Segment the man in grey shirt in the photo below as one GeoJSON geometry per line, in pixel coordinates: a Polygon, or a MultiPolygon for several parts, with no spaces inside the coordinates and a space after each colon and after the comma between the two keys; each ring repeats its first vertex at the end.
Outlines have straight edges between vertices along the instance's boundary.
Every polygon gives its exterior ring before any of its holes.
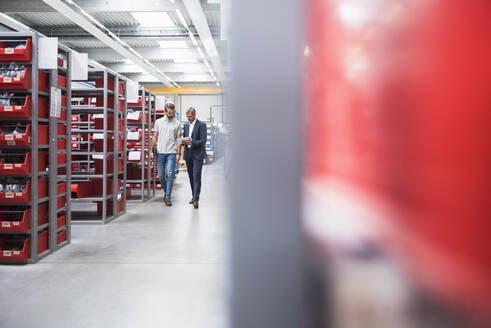
{"type": "Polygon", "coordinates": [[[172,206],[171,197],[175,173],[176,171],[176,166],[180,159],[181,148],[176,139],[180,137],[180,123],[174,118],[175,112],[175,108],[174,104],[165,104],[165,116],[156,121],[154,127],[154,133],[151,145],[151,154],[153,154],[153,149],[157,146],[157,166],[159,179],[165,193],[164,202],[166,206],[172,206]]]}

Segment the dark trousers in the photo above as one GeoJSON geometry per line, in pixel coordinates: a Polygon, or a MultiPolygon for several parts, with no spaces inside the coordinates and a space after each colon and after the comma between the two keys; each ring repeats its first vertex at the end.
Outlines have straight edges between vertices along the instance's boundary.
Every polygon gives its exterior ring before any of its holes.
{"type": "Polygon", "coordinates": [[[201,179],[203,163],[203,160],[194,160],[190,159],[192,160],[186,160],[187,170],[190,182],[192,192],[193,196],[193,200],[198,201],[199,201],[200,194],[201,188],[201,179]]]}

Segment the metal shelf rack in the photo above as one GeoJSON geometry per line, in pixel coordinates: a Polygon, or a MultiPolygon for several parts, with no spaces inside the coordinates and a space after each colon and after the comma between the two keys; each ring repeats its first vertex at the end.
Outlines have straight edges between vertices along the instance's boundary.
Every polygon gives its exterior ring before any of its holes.
{"type": "MultiPolygon", "coordinates": [[[[29,67],[20,78],[2,78],[1,85],[2,90],[14,95],[10,100],[25,97],[25,105],[2,106],[1,125],[16,123],[25,126],[26,143],[19,142],[18,135],[4,135],[5,140],[9,140],[0,152],[11,159],[13,154],[27,158],[24,163],[7,164],[2,163],[1,178],[4,182],[7,177],[25,177],[26,189],[22,192],[2,192],[0,203],[1,220],[0,231],[0,264],[35,263],[70,243],[70,217],[67,211],[70,207],[70,196],[67,192],[70,187],[70,171],[66,170],[63,175],[59,175],[67,166],[67,159],[62,153],[68,151],[60,146],[67,146],[66,138],[69,132],[66,128],[66,116],[70,111],[70,105],[63,107],[64,118],[58,118],[50,112],[49,87],[60,88],[58,77],[65,80],[66,85],[61,87],[65,96],[70,95],[70,69],[56,69],[45,71],[39,70],[38,57],[38,48],[40,35],[34,32],[2,32],[0,36],[1,49],[0,54],[2,63],[13,63],[29,67]],[[8,48],[11,43],[25,43],[25,49],[8,48]],[[27,138],[27,126],[30,126],[30,134],[27,138]],[[16,174],[8,173],[16,170],[16,174]]],[[[61,45],[57,48],[67,62],[67,68],[71,63],[71,51],[61,45]]]]}
{"type": "Polygon", "coordinates": [[[90,67],[88,75],[88,80],[92,87],[82,88],[76,88],[72,90],[72,102],[76,104],[72,106],[72,115],[71,119],[72,131],[71,137],[72,143],[72,166],[77,170],[71,173],[74,184],[71,194],[78,197],[73,198],[72,216],[74,224],[106,224],[125,213],[126,205],[126,132],[126,115],[127,111],[126,94],[126,81],[117,74],[101,66],[90,67]],[[78,194],[77,190],[84,190],[84,194],[78,194]]]}
{"type": "MultiPolygon", "coordinates": [[[[155,111],[155,103],[153,94],[144,88],[139,88],[139,99],[138,103],[132,103],[128,104],[128,111],[132,111],[127,114],[128,161],[127,162],[128,168],[127,172],[131,175],[126,184],[128,191],[127,196],[129,202],[144,202],[150,199],[150,194],[152,186],[151,179],[154,168],[153,162],[150,158],[150,147],[152,136],[152,118],[155,111]],[[130,160],[134,154],[139,155],[139,159],[135,160],[130,160]],[[132,191],[138,191],[137,195],[132,195],[132,191]]],[[[153,191],[153,196],[155,195],[155,191],[153,191]]]]}

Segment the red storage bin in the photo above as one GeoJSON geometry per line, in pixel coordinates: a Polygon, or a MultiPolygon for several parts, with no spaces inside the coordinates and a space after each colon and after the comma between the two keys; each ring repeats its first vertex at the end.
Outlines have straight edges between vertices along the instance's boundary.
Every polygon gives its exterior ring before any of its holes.
{"type": "MultiPolygon", "coordinates": [[[[57,233],[57,245],[59,245],[67,240],[67,232],[68,231],[64,230],[57,233]]],[[[66,221],[66,216],[65,218],[65,223],[66,221]]]]}
{"type": "Polygon", "coordinates": [[[63,227],[66,226],[67,218],[66,214],[59,214],[57,218],[57,227],[58,229],[63,227]]]}
{"type": "MultiPolygon", "coordinates": [[[[98,195],[102,195],[103,191],[103,179],[97,179],[93,181],[93,189],[95,194],[98,195]]],[[[109,179],[108,177],[107,182],[107,194],[112,194],[113,192],[113,179],[109,179]]],[[[118,180],[117,188],[118,192],[121,186],[121,179],[118,179],[118,180]]]]}
{"type": "MultiPolygon", "coordinates": [[[[107,85],[108,89],[109,90],[114,91],[114,86],[115,82],[114,79],[108,79],[107,85]]],[[[104,86],[104,79],[97,79],[95,80],[96,88],[103,88],[104,86]]],[[[119,82],[119,86],[118,91],[120,95],[123,95],[124,93],[124,84],[123,82],[119,82]]]]}
{"type": "Polygon", "coordinates": [[[0,42],[0,61],[4,62],[15,61],[24,61],[29,62],[32,58],[32,40],[27,38],[26,43],[26,47],[23,49],[17,49],[8,47],[6,42],[0,42]]]}
{"type": "MultiPolygon", "coordinates": [[[[107,215],[109,216],[113,214],[113,201],[111,200],[110,199],[107,203],[107,207],[106,214],[107,215]]],[[[117,208],[117,212],[118,214],[122,212],[123,210],[123,201],[122,199],[118,199],[117,208]]],[[[98,215],[102,215],[102,202],[98,202],[97,205],[97,211],[98,215]]]]}
{"type": "MultiPolygon", "coordinates": [[[[0,90],[13,89],[19,89],[26,90],[32,88],[32,71],[30,67],[26,67],[24,71],[22,77],[0,77],[0,90]]],[[[38,81],[38,90],[43,92],[47,92],[48,88],[48,74],[43,72],[38,72],[39,76],[38,81]]]]}
{"type": "MultiPolygon", "coordinates": [[[[31,198],[30,193],[31,185],[31,181],[28,179],[26,188],[24,192],[0,192],[0,203],[22,203],[29,204],[31,198]]],[[[38,181],[38,199],[42,198],[47,197],[48,193],[48,178],[40,178],[38,181]]]]}
{"type": "MultiPolygon", "coordinates": [[[[114,96],[108,96],[108,105],[107,107],[111,109],[114,109],[114,96]]],[[[102,107],[104,106],[104,102],[103,97],[97,97],[96,100],[96,106],[98,107],[102,107]]],[[[119,98],[118,101],[119,111],[123,112],[124,110],[124,99],[119,98]]]]}
{"type": "Polygon", "coordinates": [[[66,125],[62,124],[58,124],[57,133],[60,136],[65,136],[67,132],[67,129],[66,125]]]}
{"type": "MultiPolygon", "coordinates": [[[[0,163],[0,175],[20,175],[24,174],[27,175],[31,173],[31,154],[32,153],[28,152],[24,154],[25,158],[23,163],[0,163]]],[[[47,166],[48,162],[48,152],[38,152],[38,172],[42,172],[46,171],[47,166]]],[[[22,154],[3,154],[3,156],[22,156],[22,154]]],[[[0,157],[2,157],[2,154],[0,154],[0,157]]]]}
{"type": "Polygon", "coordinates": [[[142,140],[142,131],[141,129],[137,129],[137,131],[132,132],[128,127],[127,132],[127,141],[130,142],[141,142],[142,140]]]}
{"type": "MultiPolygon", "coordinates": [[[[95,142],[95,151],[98,152],[103,152],[103,142],[105,142],[101,139],[96,139],[95,142]]],[[[111,136],[109,136],[107,140],[107,149],[108,151],[112,151],[114,146],[114,138],[111,136]]],[[[118,151],[123,151],[123,142],[122,138],[118,138],[118,151]]]]}
{"type": "Polygon", "coordinates": [[[61,105],[62,107],[66,107],[67,105],[67,100],[66,96],[62,95],[61,98],[61,105]]]}
{"type": "Polygon", "coordinates": [[[61,75],[58,75],[58,86],[65,88],[67,87],[67,78],[61,75]]]}
{"type": "MultiPolygon", "coordinates": [[[[0,118],[30,118],[32,115],[32,104],[31,97],[29,94],[25,99],[24,105],[8,106],[0,106],[0,118]]],[[[48,100],[43,97],[38,97],[38,118],[48,118],[49,112],[48,100]]]]}
{"type": "Polygon", "coordinates": [[[66,154],[64,153],[60,154],[57,154],[57,164],[62,165],[62,164],[66,164],[66,154]]]}
{"type": "MultiPolygon", "coordinates": [[[[95,129],[99,130],[103,130],[104,128],[104,118],[100,117],[96,117],[95,120],[95,129]]],[[[107,130],[114,130],[114,115],[112,114],[108,114],[107,117],[107,130]]],[[[123,131],[124,127],[124,120],[120,119],[118,119],[118,131],[123,131]]]]}
{"type": "MultiPolygon", "coordinates": [[[[12,135],[0,135],[0,146],[31,146],[31,124],[26,125],[26,131],[24,134],[12,135]]],[[[48,145],[48,132],[49,126],[40,124],[38,126],[38,145],[48,145]]],[[[0,126],[0,131],[2,129],[0,126]]]]}
{"type": "Polygon", "coordinates": [[[128,106],[142,106],[142,97],[140,96],[139,95],[138,102],[134,103],[128,103],[128,106]]]}
{"type": "MultiPolygon", "coordinates": [[[[128,167],[127,170],[127,179],[130,180],[138,180],[142,179],[141,166],[142,165],[135,167],[128,167]]],[[[145,178],[148,178],[148,169],[146,166],[144,169],[144,174],[145,178]]]]}
{"type": "MultiPolygon", "coordinates": [[[[102,174],[103,172],[103,160],[101,159],[96,159],[95,162],[95,170],[96,174],[102,174]]],[[[109,156],[109,159],[107,163],[107,173],[113,173],[113,163],[112,156],[109,156]]],[[[121,160],[118,160],[118,172],[124,171],[123,170],[123,160],[119,159],[121,160]]]]}
{"type": "Polygon", "coordinates": [[[57,146],[58,150],[65,150],[66,148],[66,139],[58,139],[57,143],[58,147],[57,146]]]}
{"type": "MultiPolygon", "coordinates": [[[[30,238],[17,235],[12,235],[10,236],[0,237],[0,246],[3,250],[0,251],[0,261],[27,262],[30,258],[31,253],[31,249],[30,238]],[[17,248],[17,247],[22,248],[19,250],[7,250],[10,245],[17,248]]],[[[48,237],[49,235],[47,230],[38,233],[38,254],[41,254],[48,250],[48,237]]]]}
{"type": "Polygon", "coordinates": [[[64,68],[64,59],[59,57],[57,58],[58,66],[59,67],[64,68]]]}
{"type": "Polygon", "coordinates": [[[143,119],[145,121],[143,122],[148,122],[148,112],[145,112],[145,116],[142,111],[136,111],[127,114],[127,121],[130,123],[141,123],[143,119]]]}
{"type": "MultiPolygon", "coordinates": [[[[30,208],[23,210],[23,218],[19,221],[15,221],[11,220],[11,213],[9,213],[9,207],[1,209],[6,212],[0,212],[0,232],[28,232],[31,228],[31,210],[30,208]]],[[[48,223],[48,203],[43,203],[38,206],[38,227],[48,223]]]]}
{"type": "Polygon", "coordinates": [[[66,198],[64,195],[63,197],[59,197],[57,200],[57,209],[60,209],[66,206],[66,198]]]}
{"type": "Polygon", "coordinates": [[[66,182],[61,182],[57,183],[57,194],[59,195],[65,193],[67,188],[66,187],[66,182]]]}
{"type": "Polygon", "coordinates": [[[59,120],[62,121],[66,121],[66,110],[62,109],[60,112],[60,115],[59,120]]]}
{"type": "Polygon", "coordinates": [[[89,181],[87,182],[82,182],[74,184],[71,185],[71,192],[72,198],[84,198],[94,196],[95,194],[94,190],[93,181],[89,181]]]}

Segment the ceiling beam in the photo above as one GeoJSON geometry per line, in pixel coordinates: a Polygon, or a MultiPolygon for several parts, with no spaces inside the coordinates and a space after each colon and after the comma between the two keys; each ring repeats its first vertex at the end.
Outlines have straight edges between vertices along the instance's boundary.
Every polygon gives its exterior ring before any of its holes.
{"type": "Polygon", "coordinates": [[[123,46],[121,43],[109,36],[99,28],[89,21],[83,16],[75,11],[60,0],[42,0],[51,6],[70,20],[83,28],[105,44],[121,55],[131,60],[138,65],[145,71],[149,73],[168,87],[172,86],[172,82],[159,71],[150,64],[145,62],[138,54],[123,46]]]}
{"type": "MultiPolygon", "coordinates": [[[[176,5],[171,3],[169,0],[111,0],[72,0],[78,5],[86,11],[90,13],[97,12],[132,12],[130,11],[141,12],[170,11],[175,11],[176,5]]],[[[53,12],[53,8],[39,0],[0,0],[0,12],[9,13],[36,12],[53,12]]]]}
{"type": "MultiPolygon", "coordinates": [[[[129,39],[140,38],[138,39],[151,38],[157,40],[166,40],[171,39],[182,40],[188,38],[188,30],[184,28],[178,28],[180,27],[162,29],[158,28],[142,28],[137,26],[115,27],[105,27],[122,39],[129,39]]],[[[52,37],[76,39],[93,38],[92,34],[81,28],[75,27],[54,28],[50,27],[35,27],[35,29],[41,33],[52,37]]]]}
{"type": "MultiPolygon", "coordinates": [[[[202,63],[155,63],[154,65],[159,69],[167,74],[168,73],[207,73],[208,71],[207,67],[202,63]]],[[[122,73],[137,73],[141,72],[141,68],[136,65],[132,64],[109,64],[108,67],[117,72],[122,73]]]]}
{"type": "MultiPolygon", "coordinates": [[[[176,73],[169,73],[169,76],[175,81],[179,83],[215,83],[214,79],[213,79],[209,73],[201,74],[176,73]]],[[[136,82],[141,83],[147,83],[156,82],[154,78],[150,75],[142,73],[136,74],[131,73],[129,74],[123,74],[130,79],[136,82]]]]}
{"type": "Polygon", "coordinates": [[[31,30],[29,27],[6,15],[2,13],[0,13],[0,24],[1,24],[15,31],[24,32],[30,32],[31,30]]]}
{"type": "Polygon", "coordinates": [[[219,80],[224,81],[225,77],[224,71],[216,45],[211,33],[207,20],[200,2],[199,0],[183,0],[183,3],[191,20],[199,35],[204,48],[209,57],[214,70],[217,73],[219,80]]]}
{"type": "MultiPolygon", "coordinates": [[[[179,58],[180,59],[192,59],[199,58],[199,54],[197,52],[195,48],[177,49],[147,48],[138,48],[138,52],[144,57],[148,60],[162,60],[179,58]]],[[[126,58],[126,57],[109,49],[84,49],[83,52],[88,53],[89,57],[96,60],[107,61],[121,60],[126,58]]]]}

